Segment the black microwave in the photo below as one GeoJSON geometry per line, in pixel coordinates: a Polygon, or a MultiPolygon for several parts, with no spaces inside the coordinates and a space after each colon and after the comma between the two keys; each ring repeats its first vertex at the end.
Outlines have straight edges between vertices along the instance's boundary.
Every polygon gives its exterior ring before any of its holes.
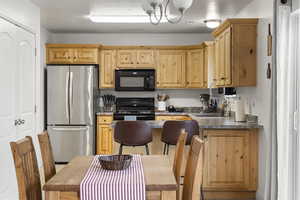
{"type": "Polygon", "coordinates": [[[118,91],[155,91],[155,86],[156,82],[155,77],[155,70],[153,69],[117,69],[119,70],[115,70],[115,90],[118,91]]]}

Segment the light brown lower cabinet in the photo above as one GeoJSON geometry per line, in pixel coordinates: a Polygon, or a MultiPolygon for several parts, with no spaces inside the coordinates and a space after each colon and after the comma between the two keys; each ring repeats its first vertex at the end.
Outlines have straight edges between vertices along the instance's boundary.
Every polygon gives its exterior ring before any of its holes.
{"type": "Polygon", "coordinates": [[[239,197],[240,199],[245,198],[250,198],[255,197],[255,192],[257,188],[258,170],[258,148],[257,129],[245,130],[212,130],[203,130],[203,135],[205,143],[205,156],[203,176],[203,188],[208,198],[214,199],[217,198],[226,199],[239,197]]]}
{"type": "Polygon", "coordinates": [[[112,154],[113,152],[113,132],[111,126],[111,124],[113,120],[112,116],[98,116],[97,119],[97,125],[96,144],[96,154],[107,155],[112,154]]]}

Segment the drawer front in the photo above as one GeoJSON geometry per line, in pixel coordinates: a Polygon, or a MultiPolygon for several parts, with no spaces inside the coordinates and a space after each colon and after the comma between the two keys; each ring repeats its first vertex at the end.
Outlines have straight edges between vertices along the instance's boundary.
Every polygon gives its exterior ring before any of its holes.
{"type": "Polygon", "coordinates": [[[113,121],[113,117],[111,116],[98,116],[97,119],[97,124],[109,124],[113,121]]]}
{"type": "Polygon", "coordinates": [[[79,64],[98,64],[98,49],[94,48],[78,48],[80,49],[76,49],[74,59],[74,63],[79,64]]]}
{"type": "Polygon", "coordinates": [[[169,116],[165,115],[167,116],[156,116],[156,120],[191,120],[191,118],[187,116],[169,116]]]}
{"type": "Polygon", "coordinates": [[[73,64],[73,60],[74,54],[73,49],[65,48],[48,48],[47,51],[47,64],[73,64]]]}

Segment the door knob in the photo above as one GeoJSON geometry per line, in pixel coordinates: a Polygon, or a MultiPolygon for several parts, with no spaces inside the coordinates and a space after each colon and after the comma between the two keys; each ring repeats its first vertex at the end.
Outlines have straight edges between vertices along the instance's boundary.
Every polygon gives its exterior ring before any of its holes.
{"type": "Polygon", "coordinates": [[[19,124],[19,120],[15,120],[14,123],[15,126],[18,126],[19,124]]]}
{"type": "MultiPolygon", "coordinates": [[[[21,119],[17,119],[17,121],[16,119],[14,123],[16,127],[17,126],[18,126],[22,124],[22,120],[21,119]]],[[[25,124],[25,121],[24,122],[25,124]]]]}
{"type": "Polygon", "coordinates": [[[23,119],[24,120],[20,120],[21,124],[25,124],[25,120],[23,119]]]}

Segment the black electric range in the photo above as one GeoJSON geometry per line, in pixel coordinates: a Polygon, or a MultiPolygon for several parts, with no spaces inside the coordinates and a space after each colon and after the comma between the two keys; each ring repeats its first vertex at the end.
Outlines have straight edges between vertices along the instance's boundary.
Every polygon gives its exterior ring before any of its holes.
{"type": "Polygon", "coordinates": [[[155,120],[155,102],[154,98],[117,98],[116,101],[116,110],[113,116],[115,121],[116,120],[155,120]]]}

